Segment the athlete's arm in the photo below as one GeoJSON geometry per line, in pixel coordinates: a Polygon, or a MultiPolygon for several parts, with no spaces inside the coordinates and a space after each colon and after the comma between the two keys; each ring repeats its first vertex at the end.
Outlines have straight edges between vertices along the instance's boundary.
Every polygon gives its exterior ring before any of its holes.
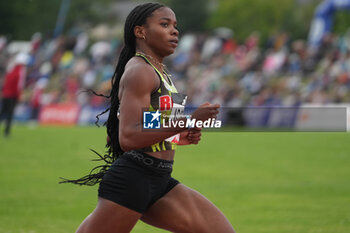
{"type": "Polygon", "coordinates": [[[125,151],[142,148],[156,143],[185,130],[187,130],[182,128],[172,128],[171,130],[163,131],[159,130],[151,131],[142,131],[142,113],[145,108],[149,109],[150,103],[150,99],[151,93],[159,87],[160,82],[153,69],[153,68],[145,63],[141,63],[135,59],[132,59],[127,65],[124,73],[120,82],[119,96],[120,102],[119,131],[119,141],[121,148],[125,151]]]}

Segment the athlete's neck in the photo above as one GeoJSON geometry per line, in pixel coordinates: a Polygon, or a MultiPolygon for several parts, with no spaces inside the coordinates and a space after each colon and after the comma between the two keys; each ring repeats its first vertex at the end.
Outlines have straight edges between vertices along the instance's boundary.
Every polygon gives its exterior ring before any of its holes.
{"type": "Polygon", "coordinates": [[[154,57],[150,54],[140,50],[138,50],[137,49],[136,54],[139,54],[143,56],[149,60],[149,62],[151,62],[159,71],[163,73],[165,69],[166,66],[161,62],[162,60],[161,61],[155,57],[154,57]]]}

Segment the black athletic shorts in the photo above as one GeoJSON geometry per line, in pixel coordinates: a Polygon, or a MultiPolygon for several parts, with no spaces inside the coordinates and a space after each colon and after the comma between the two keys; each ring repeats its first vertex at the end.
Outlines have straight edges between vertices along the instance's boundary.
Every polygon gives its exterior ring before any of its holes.
{"type": "Polygon", "coordinates": [[[164,160],[153,157],[145,153],[137,151],[129,151],[121,155],[111,166],[104,176],[100,184],[98,192],[99,197],[109,200],[140,213],[144,213],[150,206],[167,193],[180,182],[171,177],[173,161],[164,160]]]}

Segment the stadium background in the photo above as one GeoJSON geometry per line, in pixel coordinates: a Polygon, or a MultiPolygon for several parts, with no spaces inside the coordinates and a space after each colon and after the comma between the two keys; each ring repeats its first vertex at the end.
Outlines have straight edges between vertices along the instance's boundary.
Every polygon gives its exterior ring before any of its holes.
{"type": "MultiPolygon", "coordinates": [[[[84,91],[90,88],[101,94],[108,94],[111,77],[121,45],[122,25],[127,13],[140,1],[119,1],[105,0],[97,2],[77,0],[47,1],[2,1],[0,11],[3,19],[0,24],[0,87],[6,74],[16,63],[19,54],[27,54],[27,72],[25,84],[15,115],[16,122],[10,138],[0,138],[0,186],[0,232],[71,232],[94,207],[96,202],[96,189],[57,184],[59,176],[76,177],[86,173],[92,166],[93,155],[88,148],[104,151],[105,129],[91,126],[95,120],[95,116],[106,107],[106,100],[84,91]]],[[[196,106],[204,101],[219,103],[223,106],[239,110],[247,107],[278,108],[285,107],[297,109],[304,105],[348,107],[350,82],[350,47],[349,14],[346,10],[333,13],[333,28],[317,43],[309,43],[309,33],[316,7],[323,1],[301,0],[191,1],[161,1],[171,6],[177,14],[182,37],[176,54],[165,60],[179,90],[189,95],[189,105],[196,106]]],[[[211,133],[207,132],[199,146],[180,148],[176,162],[175,175],[183,182],[205,194],[226,213],[238,232],[346,232],[350,230],[349,133],[239,132],[211,133]]],[[[264,114],[258,119],[241,119],[241,111],[233,111],[230,117],[232,123],[245,126],[272,127],[264,114]]],[[[273,125],[294,127],[299,118],[279,121],[273,125]]],[[[140,223],[133,232],[158,232],[140,223]]],[[[303,121],[311,118],[300,115],[303,121]]]]}

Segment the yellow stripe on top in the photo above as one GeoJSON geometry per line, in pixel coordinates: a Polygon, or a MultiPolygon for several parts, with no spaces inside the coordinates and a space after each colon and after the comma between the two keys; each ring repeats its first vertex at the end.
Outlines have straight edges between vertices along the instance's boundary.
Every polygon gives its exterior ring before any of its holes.
{"type": "Polygon", "coordinates": [[[140,53],[136,53],[136,56],[139,56],[145,59],[154,69],[161,78],[164,83],[164,85],[166,85],[168,90],[172,92],[178,93],[176,92],[178,92],[171,79],[170,79],[168,74],[164,71],[164,73],[168,78],[168,80],[172,83],[170,84],[168,83],[162,74],[149,60],[146,56],[140,53]]]}

